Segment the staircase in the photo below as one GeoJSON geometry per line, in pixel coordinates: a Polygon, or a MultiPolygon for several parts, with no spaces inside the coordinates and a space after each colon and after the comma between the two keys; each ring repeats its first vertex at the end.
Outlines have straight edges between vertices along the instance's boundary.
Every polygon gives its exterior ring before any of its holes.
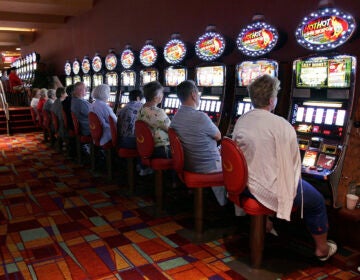
{"type": "MultiPolygon", "coordinates": [[[[39,131],[39,129],[34,123],[31,116],[31,112],[29,107],[10,107],[9,110],[9,128],[10,134],[22,133],[27,132],[39,131]]],[[[6,121],[5,114],[3,110],[0,110],[0,134],[6,134],[7,132],[6,125],[6,121]]]]}

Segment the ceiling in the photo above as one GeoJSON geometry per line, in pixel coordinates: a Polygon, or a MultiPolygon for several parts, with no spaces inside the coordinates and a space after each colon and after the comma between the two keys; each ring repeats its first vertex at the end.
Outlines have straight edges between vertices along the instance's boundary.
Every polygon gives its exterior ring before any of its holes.
{"type": "MultiPolygon", "coordinates": [[[[29,44],[34,41],[36,32],[42,29],[53,29],[65,24],[67,18],[79,15],[91,9],[94,4],[94,0],[0,0],[0,51],[2,55],[12,55],[17,52],[19,55],[19,47],[29,44]]],[[[2,60],[0,56],[0,68],[4,67],[2,60]]]]}

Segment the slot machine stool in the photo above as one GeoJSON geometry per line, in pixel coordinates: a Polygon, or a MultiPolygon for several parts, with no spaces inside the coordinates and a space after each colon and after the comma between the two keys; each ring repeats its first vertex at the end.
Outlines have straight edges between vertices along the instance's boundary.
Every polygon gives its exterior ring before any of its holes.
{"type": "MultiPolygon", "coordinates": [[[[112,151],[113,147],[112,142],[111,140],[103,145],[100,145],[100,140],[103,134],[103,128],[101,122],[98,117],[94,112],[89,112],[88,116],[89,122],[90,131],[93,142],[94,145],[98,147],[103,149],[106,153],[106,155],[107,177],[109,181],[112,180],[112,151]]],[[[95,167],[95,157],[92,157],[92,168],[94,171],[95,167]]]]}
{"type": "MultiPolygon", "coordinates": [[[[76,138],[76,146],[77,154],[78,164],[82,164],[82,159],[81,144],[89,144],[90,146],[90,152],[91,162],[93,165],[94,161],[94,149],[91,135],[82,135],[80,131],[80,124],[76,116],[72,111],[71,115],[74,127],[74,131],[76,138]]],[[[94,169],[94,166],[91,166],[92,169],[94,169]]]]}
{"type": "Polygon", "coordinates": [[[173,159],[157,158],[153,158],[151,157],[153,153],[155,144],[152,133],[147,123],[138,119],[135,123],[135,132],[138,152],[141,158],[142,164],[146,165],[155,170],[155,185],[156,207],[156,215],[159,216],[161,212],[163,204],[163,170],[169,170],[173,169],[173,159]]]}
{"type": "Polygon", "coordinates": [[[187,187],[194,190],[195,226],[195,237],[197,241],[200,241],[202,237],[203,227],[203,188],[215,186],[220,186],[224,185],[223,174],[222,172],[206,173],[208,174],[201,173],[197,173],[184,170],[184,154],[182,144],[177,134],[173,128],[169,128],[168,134],[169,134],[170,143],[172,156],[174,160],[174,168],[181,181],[185,183],[187,187]]]}
{"type": "MultiPolygon", "coordinates": [[[[53,144],[53,141],[55,141],[55,147],[58,152],[62,152],[62,140],[58,132],[59,130],[59,121],[57,115],[53,112],[51,110],[50,115],[51,113],[51,119],[53,127],[53,131],[49,130],[50,132],[51,143],[53,144]]],[[[43,116],[45,117],[47,113],[44,109],[43,112],[43,116]]]]}
{"type": "Polygon", "coordinates": [[[116,124],[111,116],[109,116],[109,121],[112,139],[112,144],[116,149],[117,155],[121,158],[126,158],[127,160],[127,174],[129,190],[130,195],[132,195],[134,191],[135,184],[134,177],[135,179],[134,168],[134,161],[139,155],[137,149],[132,149],[117,147],[117,124],[116,124]]]}
{"type": "Polygon", "coordinates": [[[67,138],[65,135],[65,139],[62,139],[65,141],[67,148],[67,154],[69,157],[72,156],[73,145],[73,141],[75,138],[76,137],[74,129],[72,129],[69,127],[69,123],[65,112],[62,108],[62,115],[64,130],[68,132],[67,138]]]}
{"type": "Polygon", "coordinates": [[[265,229],[266,216],[274,213],[273,211],[267,208],[255,199],[241,195],[246,187],[248,178],[248,172],[246,160],[241,150],[234,141],[226,137],[221,142],[221,151],[223,174],[225,187],[228,193],[228,199],[242,208],[247,214],[251,216],[250,235],[250,251],[251,265],[255,268],[259,268],[261,265],[264,245],[265,229]]]}

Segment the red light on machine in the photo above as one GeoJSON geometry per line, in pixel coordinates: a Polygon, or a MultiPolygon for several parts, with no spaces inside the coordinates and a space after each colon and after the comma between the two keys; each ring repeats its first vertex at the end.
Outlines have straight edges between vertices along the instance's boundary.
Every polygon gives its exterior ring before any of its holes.
{"type": "Polygon", "coordinates": [[[314,126],[312,132],[315,133],[319,133],[320,129],[320,127],[318,126],[314,126]]]}
{"type": "Polygon", "coordinates": [[[329,130],[324,130],[323,133],[325,135],[330,135],[331,133],[331,131],[329,130]]]}

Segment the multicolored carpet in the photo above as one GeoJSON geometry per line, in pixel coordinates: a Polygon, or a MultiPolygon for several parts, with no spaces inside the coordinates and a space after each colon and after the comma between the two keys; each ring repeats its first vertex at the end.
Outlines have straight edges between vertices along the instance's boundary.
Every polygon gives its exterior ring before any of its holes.
{"type": "MultiPolygon", "coordinates": [[[[154,218],[144,210],[154,203],[148,194],[129,197],[124,195],[126,188],[117,182],[108,183],[101,177],[93,177],[88,169],[78,165],[42,142],[42,133],[29,133],[12,136],[0,136],[0,279],[26,279],[51,280],[74,279],[121,279],[125,280],[150,279],[184,279],[188,280],[209,279],[213,280],[230,279],[247,279],[226,265],[237,258],[227,251],[223,238],[200,244],[194,244],[177,233],[184,227],[172,216],[154,218]]],[[[288,275],[283,279],[360,279],[359,275],[354,272],[341,270],[330,265],[320,268],[311,268],[288,275]]]]}

